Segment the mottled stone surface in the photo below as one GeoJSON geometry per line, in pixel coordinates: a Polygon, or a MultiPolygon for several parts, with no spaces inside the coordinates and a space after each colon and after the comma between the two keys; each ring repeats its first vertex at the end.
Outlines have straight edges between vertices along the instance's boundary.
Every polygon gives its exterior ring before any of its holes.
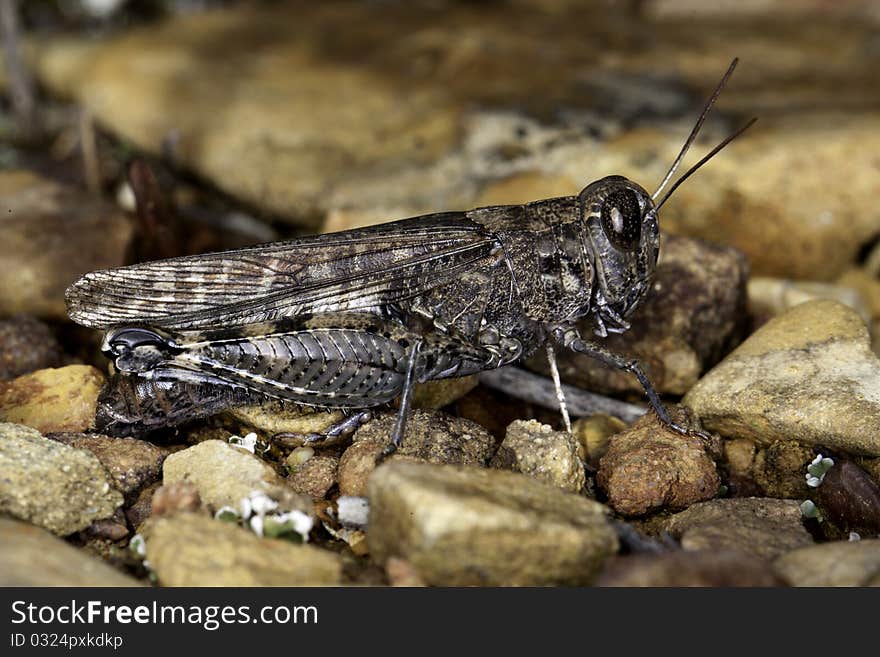
{"type": "Polygon", "coordinates": [[[490,462],[491,467],[504,469],[529,475],[565,490],[576,493],[583,489],[585,482],[585,474],[584,467],[578,455],[578,442],[572,434],[554,431],[551,427],[536,421],[524,421],[520,420],[509,425],[506,436],[490,462]]]}
{"type": "Polygon", "coordinates": [[[498,470],[402,462],[382,465],[371,478],[369,488],[370,510],[368,540],[371,557],[380,565],[395,556],[407,560],[429,584],[454,586],[469,585],[529,585],[586,584],[592,581],[606,559],[617,550],[617,537],[607,517],[607,509],[594,501],[563,491],[525,475],[498,470]]]}
{"type": "Polygon", "coordinates": [[[810,546],[791,551],[777,559],[774,563],[775,570],[793,585],[818,587],[833,586],[880,586],[880,539],[863,540],[857,541],[840,541],[810,546]]]}
{"type": "Polygon", "coordinates": [[[790,500],[780,500],[769,498],[737,498],[714,500],[697,504],[671,517],[665,524],[665,529],[679,539],[684,550],[735,550],[749,554],[760,559],[771,560],[791,550],[812,544],[813,540],[803,525],[798,501],[790,500]]]}
{"type": "Polygon", "coordinates": [[[69,284],[88,271],[122,265],[132,233],[132,223],[119,209],[74,187],[47,180],[28,170],[0,171],[0,209],[3,219],[0,223],[0,315],[23,313],[55,319],[66,319],[64,292],[69,284]]]}
{"type": "Polygon", "coordinates": [[[792,440],[811,445],[821,445],[851,453],[878,456],[880,451],[880,362],[871,350],[867,329],[855,311],[837,302],[824,300],[808,302],[794,307],[765,324],[701,380],[683,399],[683,403],[693,409],[707,428],[729,438],[746,438],[766,446],[776,440],[792,440]]]}
{"type": "Polygon", "coordinates": [[[157,481],[161,475],[161,468],[167,451],[149,442],[130,438],[117,438],[96,434],[66,433],[47,434],[49,438],[73,447],[87,450],[95,455],[112,476],[115,488],[123,494],[130,503],[141,489],[157,481]]]}
{"type": "Polygon", "coordinates": [[[339,584],[342,576],[342,565],[338,555],[310,545],[297,545],[283,540],[263,539],[236,525],[199,515],[183,513],[149,522],[145,530],[147,558],[161,586],[326,586],[339,584]]]}
{"type": "Polygon", "coordinates": [[[0,511],[42,527],[62,536],[84,529],[94,521],[111,516],[123,501],[122,495],[113,487],[113,479],[94,455],[88,451],[73,448],[45,438],[38,431],[19,425],[0,422],[0,511]]]}
{"type": "Polygon", "coordinates": [[[769,562],[746,553],[729,550],[725,551],[677,551],[658,554],[646,554],[614,558],[595,584],[608,587],[681,587],[712,586],[735,587],[758,586],[763,587],[785,585],[784,580],[775,574],[769,562]]]}
{"type": "Polygon", "coordinates": [[[27,425],[45,433],[52,432],[81,432],[93,426],[98,395],[105,379],[103,374],[94,367],[83,365],[70,365],[60,368],[39,370],[6,382],[0,382],[0,421],[27,425]]]}
{"type": "Polygon", "coordinates": [[[813,449],[795,442],[787,441],[776,441],[763,449],[758,450],[752,466],[752,476],[763,492],[768,497],[784,498],[802,500],[809,498],[812,491],[806,484],[807,467],[815,456],[813,449]]]}
{"type": "Polygon", "coordinates": [[[279,511],[300,510],[311,514],[312,504],[310,498],[295,492],[271,466],[248,452],[218,440],[209,440],[167,456],[163,466],[163,481],[165,485],[181,482],[187,482],[194,485],[201,499],[214,512],[227,505],[238,510],[241,501],[255,491],[261,491],[279,503],[279,511]]]}
{"type": "MultiPolygon", "coordinates": [[[[412,413],[407,424],[405,437],[399,450],[389,459],[478,466],[486,466],[495,450],[495,441],[482,427],[471,421],[435,411],[418,410],[412,413]]],[[[368,478],[376,467],[376,458],[391,441],[391,435],[396,419],[396,412],[381,415],[358,430],[355,435],[353,444],[345,450],[340,460],[338,472],[339,491],[341,495],[362,496],[366,493],[368,478]]]]}
{"type": "Polygon", "coordinates": [[[44,530],[21,521],[0,517],[0,587],[128,587],[141,585],[137,580],[112,567],[96,556],[75,547],[44,530]]]}
{"type": "Polygon", "coordinates": [[[625,422],[615,417],[599,413],[594,415],[576,420],[572,426],[572,432],[580,446],[579,455],[594,468],[598,468],[600,459],[607,452],[612,436],[624,430],[627,426],[625,422]]]}
{"type": "MultiPolygon", "coordinates": [[[[704,371],[716,363],[740,338],[744,328],[746,295],[744,291],[749,268],[742,254],[734,250],[683,237],[664,235],[661,241],[660,259],[652,287],[642,306],[628,319],[632,328],[623,334],[611,335],[601,341],[603,346],[618,354],[638,360],[657,390],[664,393],[683,394],[693,386],[704,371]]],[[[642,388],[635,376],[604,364],[593,358],[559,349],[557,355],[561,376],[566,382],[591,391],[612,394],[627,392],[642,393],[642,388]]],[[[592,319],[586,318],[579,323],[581,334],[589,338],[595,326],[592,319]]],[[[546,371],[546,357],[539,353],[529,361],[531,367],[546,371]]]]}
{"type": "Polygon", "coordinates": [[[340,460],[338,456],[318,454],[313,456],[300,465],[287,477],[287,481],[291,488],[297,492],[302,493],[314,498],[324,498],[332,486],[336,484],[338,467],[340,460]]]}
{"type": "Polygon", "coordinates": [[[707,453],[702,440],[696,436],[684,436],[663,426],[654,414],[647,414],[630,427],[612,437],[608,450],[600,461],[597,483],[608,494],[608,503],[618,512],[627,515],[640,515],[660,509],[681,510],[693,503],[712,498],[719,492],[720,480],[715,464],[707,453]]]}

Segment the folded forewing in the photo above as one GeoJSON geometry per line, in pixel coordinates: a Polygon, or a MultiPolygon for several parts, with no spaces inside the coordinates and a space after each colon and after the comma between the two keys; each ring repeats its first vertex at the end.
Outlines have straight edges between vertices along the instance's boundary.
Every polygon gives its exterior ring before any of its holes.
{"type": "Polygon", "coordinates": [[[498,241],[481,226],[469,220],[464,213],[446,213],[413,218],[372,227],[221,252],[163,260],[85,274],[68,289],[66,296],[70,318],[81,324],[97,328],[136,323],[180,329],[243,325],[306,313],[360,310],[416,296],[492,259],[497,253],[498,241]]]}

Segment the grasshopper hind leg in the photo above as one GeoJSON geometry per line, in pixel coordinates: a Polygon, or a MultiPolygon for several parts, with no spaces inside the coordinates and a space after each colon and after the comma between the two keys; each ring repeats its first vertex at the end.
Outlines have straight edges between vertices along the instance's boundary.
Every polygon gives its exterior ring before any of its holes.
{"type": "Polygon", "coordinates": [[[401,396],[400,406],[392,435],[392,440],[382,451],[376,459],[378,464],[396,452],[403,440],[405,434],[407,421],[411,412],[413,392],[416,381],[415,373],[422,341],[416,341],[413,345],[409,358],[401,396]]]}
{"type": "Polygon", "coordinates": [[[337,440],[351,435],[362,425],[369,421],[372,417],[372,412],[368,410],[360,410],[335,423],[322,432],[302,434],[283,432],[272,435],[273,440],[283,440],[298,439],[302,441],[302,446],[328,446],[334,444],[337,440]]]}

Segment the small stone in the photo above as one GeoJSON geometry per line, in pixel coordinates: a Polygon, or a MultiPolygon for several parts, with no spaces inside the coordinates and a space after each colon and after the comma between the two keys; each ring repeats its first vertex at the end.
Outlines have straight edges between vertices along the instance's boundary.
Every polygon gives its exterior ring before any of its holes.
{"type": "Polygon", "coordinates": [[[287,478],[287,482],[294,491],[318,499],[323,499],[327,493],[336,483],[338,466],[340,461],[339,457],[332,455],[319,455],[312,457],[297,467],[287,478]]]}
{"type": "Polygon", "coordinates": [[[836,300],[855,310],[866,323],[872,318],[866,302],[858,291],[850,287],[814,281],[800,281],[762,277],[752,277],[748,283],[749,312],[754,316],[763,317],[773,317],[798,304],[813,300],[836,300]]]}
{"type": "MultiPolygon", "coordinates": [[[[309,498],[293,491],[281,477],[269,465],[250,453],[218,440],[209,440],[167,456],[163,466],[163,481],[165,485],[185,481],[194,485],[201,499],[212,513],[226,506],[238,509],[241,501],[256,491],[264,493],[277,503],[279,512],[298,510],[311,514],[313,505],[309,498]]],[[[154,511],[157,503],[154,498],[154,511]]]]}
{"type": "Polygon", "coordinates": [[[686,510],[672,516],[665,524],[665,529],[679,539],[684,550],[737,550],[761,559],[771,560],[786,552],[813,543],[813,539],[803,526],[801,510],[797,501],[766,498],[737,498],[713,500],[696,504],[686,510]]]}
{"type": "Polygon", "coordinates": [[[262,405],[245,406],[232,409],[227,412],[231,417],[245,425],[267,435],[283,433],[307,435],[313,433],[322,433],[335,424],[343,420],[345,416],[341,411],[325,412],[288,404],[274,403],[270,402],[262,405]]]}
{"type": "Polygon", "coordinates": [[[423,587],[427,585],[416,568],[409,562],[404,559],[396,557],[390,557],[385,564],[386,575],[391,586],[400,587],[423,587]]]}
{"type": "Polygon", "coordinates": [[[98,395],[105,379],[104,375],[94,367],[83,365],[70,365],[62,368],[39,370],[7,382],[0,382],[0,421],[27,425],[43,433],[58,432],[81,432],[93,426],[98,395]]]}
{"type": "MultiPolygon", "coordinates": [[[[127,527],[124,523],[125,518],[123,514],[119,519],[107,519],[95,521],[80,534],[88,539],[94,539],[112,542],[117,542],[127,537],[130,533],[127,527]]],[[[117,511],[117,515],[121,514],[121,511],[117,511]]]]}
{"type": "Polygon", "coordinates": [[[814,499],[821,511],[823,517],[844,532],[856,532],[863,535],[875,536],[880,535],[880,487],[867,473],[851,460],[845,459],[837,459],[834,464],[827,472],[816,490],[814,499]]]}
{"type": "Polygon", "coordinates": [[[315,455],[315,450],[311,447],[298,447],[291,451],[291,452],[285,460],[285,463],[290,471],[294,471],[300,467],[315,455]]]}
{"type": "Polygon", "coordinates": [[[774,569],[793,586],[823,587],[836,586],[880,586],[880,539],[864,539],[857,541],[838,541],[805,547],[788,552],[774,561],[774,569]]]}
{"type": "Polygon", "coordinates": [[[68,433],[52,433],[46,437],[76,448],[85,449],[93,453],[114,478],[114,485],[126,498],[131,503],[141,489],[158,481],[161,475],[161,468],[167,451],[148,442],[129,438],[117,438],[96,434],[68,433]]]}
{"type": "Polygon", "coordinates": [[[196,485],[186,480],[172,482],[158,487],[152,496],[151,503],[151,515],[158,517],[163,516],[170,516],[182,512],[196,512],[202,510],[202,502],[196,485]]]}
{"type": "MultiPolygon", "coordinates": [[[[747,262],[741,253],[733,249],[677,236],[663,235],[659,261],[653,285],[645,301],[628,319],[632,329],[622,334],[612,334],[602,341],[604,346],[621,356],[637,359],[659,393],[685,394],[697,381],[703,372],[714,364],[741,339],[745,317],[747,262]]],[[[642,387],[634,375],[604,364],[594,358],[565,350],[556,350],[562,380],[575,386],[602,394],[643,393],[642,387]]],[[[546,357],[539,353],[528,362],[530,368],[547,373],[546,357]]],[[[593,318],[586,318],[579,323],[582,335],[589,336],[593,330],[593,318]]]]}
{"type": "MultiPolygon", "coordinates": [[[[646,414],[627,429],[611,438],[609,449],[600,461],[597,483],[608,494],[608,504],[623,515],[641,515],[661,509],[681,510],[696,502],[709,499],[718,494],[721,481],[714,462],[709,456],[701,439],[695,436],[685,436],[665,427],[653,414],[646,414]]],[[[670,407],[670,412],[677,413],[676,409],[670,407]]]]}
{"type": "Polygon", "coordinates": [[[0,320],[0,381],[12,379],[35,370],[58,367],[62,359],[62,350],[58,341],[48,326],[36,318],[26,315],[17,315],[7,319],[0,320]]]}
{"type": "Polygon", "coordinates": [[[3,220],[0,224],[0,316],[18,313],[26,313],[46,318],[67,320],[64,292],[68,285],[86,272],[122,266],[134,227],[131,220],[116,207],[73,186],[56,183],[28,171],[0,171],[0,197],[3,201],[3,220]]]}
{"type": "Polygon", "coordinates": [[[822,300],[803,303],[770,320],[705,376],[687,393],[682,402],[697,414],[705,427],[728,438],[744,438],[766,446],[780,439],[852,453],[880,457],[880,362],[872,351],[866,327],[856,312],[839,302],[822,300]]]}
{"type": "Polygon", "coordinates": [[[750,554],[732,550],[717,551],[677,551],[658,554],[646,554],[614,558],[596,583],[597,586],[614,587],[764,587],[785,585],[784,580],[777,576],[769,563],[750,554]]]}
{"type": "Polygon", "coordinates": [[[756,449],[755,443],[749,440],[738,439],[736,440],[725,441],[723,445],[725,460],[731,473],[744,477],[750,476],[752,467],[755,459],[756,449]]]}
{"type": "Polygon", "coordinates": [[[508,427],[506,436],[490,462],[490,467],[504,469],[529,475],[567,491],[577,493],[583,489],[585,482],[585,473],[583,465],[578,455],[578,444],[574,436],[566,432],[556,432],[549,426],[533,420],[517,420],[508,427]]]}
{"type": "MultiPolygon", "coordinates": [[[[486,466],[495,449],[495,440],[481,427],[474,422],[435,411],[417,410],[411,414],[406,427],[406,433],[400,448],[389,460],[407,460],[443,464],[486,466]]],[[[378,417],[359,428],[354,437],[354,442],[343,454],[340,460],[338,471],[339,490],[342,495],[365,496],[368,478],[376,466],[376,458],[391,441],[391,436],[397,417],[396,413],[387,413],[378,417]]]]}
{"type": "Polygon", "coordinates": [[[415,385],[413,393],[413,407],[431,410],[438,410],[458,400],[473,390],[478,384],[478,379],[476,375],[464,377],[459,377],[429,381],[415,385]]]}
{"type": "Polygon", "coordinates": [[[122,495],[113,486],[113,480],[95,456],[87,451],[73,448],[45,438],[32,428],[0,422],[0,511],[45,528],[62,537],[88,527],[93,521],[110,517],[123,501],[122,495]]]}
{"type": "Polygon", "coordinates": [[[211,519],[201,515],[184,513],[149,521],[145,528],[146,556],[161,586],[228,586],[243,587],[266,586],[326,586],[340,584],[343,564],[337,554],[309,545],[298,545],[284,540],[264,539],[234,524],[211,519]]]}
{"type": "Polygon", "coordinates": [[[381,565],[393,557],[404,559],[412,565],[428,584],[444,586],[590,584],[607,558],[618,550],[618,542],[604,506],[584,497],[565,492],[531,477],[501,470],[397,461],[384,464],[371,477],[369,487],[370,512],[368,538],[371,557],[381,565]]]}
{"type": "Polygon", "coordinates": [[[598,413],[575,421],[572,426],[572,432],[579,444],[579,456],[590,464],[592,468],[597,469],[602,456],[607,452],[611,437],[625,429],[628,425],[618,418],[604,414],[598,413]]]}
{"type": "Polygon", "coordinates": [[[767,497],[803,500],[811,495],[811,490],[807,485],[805,477],[807,467],[814,457],[813,449],[791,441],[776,441],[764,449],[758,451],[753,465],[753,478],[767,497]]]}
{"type": "Polygon", "coordinates": [[[0,517],[0,587],[125,587],[140,586],[140,582],[110,566],[99,558],[73,546],[43,529],[21,521],[0,517]]]}

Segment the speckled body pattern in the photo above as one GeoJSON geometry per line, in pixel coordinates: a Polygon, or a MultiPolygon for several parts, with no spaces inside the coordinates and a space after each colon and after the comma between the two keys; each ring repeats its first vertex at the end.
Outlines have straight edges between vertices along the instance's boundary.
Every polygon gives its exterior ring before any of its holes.
{"type": "Polygon", "coordinates": [[[558,338],[579,318],[592,315],[599,335],[628,329],[625,319],[645,296],[656,264],[659,243],[657,217],[651,198],[640,185],[615,175],[591,184],[577,196],[418,217],[361,229],[205,255],[183,257],[86,274],[67,290],[70,318],[87,326],[106,329],[105,350],[120,371],[102,395],[97,424],[112,433],[136,433],[268,398],[321,407],[364,408],[390,401],[401,392],[408,363],[412,360],[417,381],[465,375],[510,364],[531,353],[551,336],[558,338]]]}

